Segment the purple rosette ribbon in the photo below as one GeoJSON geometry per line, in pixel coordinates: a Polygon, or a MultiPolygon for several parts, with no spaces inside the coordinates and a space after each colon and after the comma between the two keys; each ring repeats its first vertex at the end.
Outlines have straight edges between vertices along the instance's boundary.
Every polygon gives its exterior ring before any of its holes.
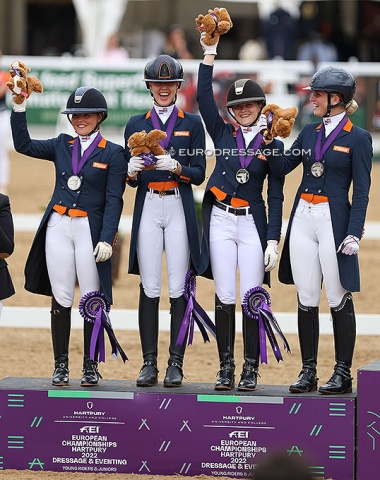
{"type": "Polygon", "coordinates": [[[103,292],[99,291],[86,293],[81,299],[79,305],[79,311],[82,317],[87,321],[94,323],[91,339],[90,348],[90,359],[96,362],[96,347],[98,344],[99,350],[99,362],[105,362],[105,351],[104,332],[107,332],[112,349],[112,357],[116,358],[118,353],[119,353],[124,363],[128,359],[122,348],[117,340],[108,315],[110,311],[110,304],[107,300],[103,292]]]}
{"type": "Polygon", "coordinates": [[[156,163],[158,159],[150,152],[151,153],[142,153],[138,155],[144,160],[144,167],[149,167],[156,164],[156,163]]]}
{"type": "Polygon", "coordinates": [[[194,324],[197,324],[201,333],[205,343],[210,341],[207,330],[216,338],[216,330],[215,326],[207,314],[195,299],[196,289],[196,274],[191,268],[186,275],[183,294],[187,304],[176,344],[179,345],[183,345],[186,339],[188,333],[188,345],[191,345],[193,341],[194,329],[194,324]]]}
{"type": "Polygon", "coordinates": [[[283,360],[282,355],[275,336],[275,332],[279,335],[284,345],[284,349],[290,353],[290,347],[284,335],[281,330],[279,325],[270,308],[271,301],[269,293],[263,287],[255,287],[246,292],[242,304],[244,313],[250,318],[258,320],[259,330],[259,339],[261,363],[267,363],[267,354],[266,337],[267,335],[277,362],[278,361],[283,360]]]}

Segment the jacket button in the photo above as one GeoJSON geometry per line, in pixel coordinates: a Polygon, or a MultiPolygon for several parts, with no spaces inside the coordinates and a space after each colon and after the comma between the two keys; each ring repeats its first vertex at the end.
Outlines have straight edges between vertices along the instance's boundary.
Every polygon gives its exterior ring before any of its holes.
{"type": "Polygon", "coordinates": [[[230,157],[225,157],[225,160],[228,160],[229,158],[230,157]]]}
{"type": "Polygon", "coordinates": [[[318,193],[321,193],[321,190],[318,190],[318,193]]]}
{"type": "Polygon", "coordinates": [[[62,204],[62,201],[59,201],[59,204],[62,204]]]}
{"type": "Polygon", "coordinates": [[[305,175],[310,176],[310,174],[308,173],[305,175]]]}
{"type": "Polygon", "coordinates": [[[62,176],[65,175],[65,172],[62,172],[61,174],[62,176]]]}
{"type": "Polygon", "coordinates": [[[77,206],[75,202],[73,205],[73,207],[76,207],[77,206]]]}
{"type": "Polygon", "coordinates": [[[307,189],[306,187],[305,192],[308,192],[308,188],[307,189]]]}
{"type": "Polygon", "coordinates": [[[225,170],[223,173],[222,171],[222,175],[225,175],[226,174],[225,170]]]}

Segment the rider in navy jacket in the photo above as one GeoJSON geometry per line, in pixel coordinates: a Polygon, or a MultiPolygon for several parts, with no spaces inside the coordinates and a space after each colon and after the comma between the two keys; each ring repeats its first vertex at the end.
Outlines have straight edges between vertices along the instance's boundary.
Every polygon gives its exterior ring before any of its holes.
{"type": "MultiPolygon", "coordinates": [[[[37,231],[25,266],[26,288],[30,292],[52,297],[51,323],[55,366],[52,382],[53,386],[67,386],[69,382],[68,355],[71,319],[71,308],[74,300],[75,284],[77,279],[82,299],[88,293],[101,291],[109,303],[112,304],[112,278],[111,263],[112,247],[116,241],[120,217],[122,212],[127,166],[124,149],[102,137],[99,130],[101,122],[106,119],[108,112],[106,100],[101,92],[91,87],[84,86],[75,90],[69,97],[66,110],[61,113],[67,114],[78,136],[74,138],[70,135],[61,134],[54,138],[43,140],[31,139],[28,131],[25,100],[22,105],[13,104],[11,123],[14,144],[16,151],[27,156],[53,162],[55,169],[55,184],[53,193],[37,231]]],[[[96,359],[90,358],[90,342],[94,323],[84,319],[84,353],[81,386],[94,386],[98,384],[99,376],[96,359]]]]}
{"type": "Polygon", "coordinates": [[[355,344],[356,326],[352,292],[360,290],[359,266],[357,253],[363,233],[371,181],[370,176],[373,152],[371,135],[366,131],[354,125],[348,117],[358,106],[353,98],[356,87],[355,78],[348,72],[338,67],[326,67],[316,72],[307,88],[312,91],[311,100],[314,107],[314,114],[324,120],[319,124],[309,124],[304,127],[288,152],[277,152],[272,144],[267,145],[269,165],[275,175],[284,176],[302,163],[303,173],[291,214],[279,268],[279,279],[283,283],[296,285],[298,300],[298,326],[303,368],[297,381],[290,386],[291,393],[303,393],[317,389],[318,379],[316,374],[319,330],[318,311],[322,281],[324,282],[333,322],[336,363],[333,374],[329,381],[318,389],[321,394],[338,394],[352,392],[352,378],[350,372],[355,344]]]}

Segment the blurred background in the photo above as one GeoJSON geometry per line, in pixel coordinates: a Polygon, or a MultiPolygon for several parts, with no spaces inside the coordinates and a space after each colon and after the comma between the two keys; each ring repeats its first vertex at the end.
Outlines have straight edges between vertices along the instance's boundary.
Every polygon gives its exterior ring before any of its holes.
{"type": "MultiPolygon", "coordinates": [[[[110,130],[115,140],[123,143],[122,131],[130,115],[146,111],[151,106],[151,100],[142,78],[142,71],[148,59],[165,52],[179,59],[184,66],[186,81],[180,91],[180,106],[189,111],[197,111],[195,96],[197,70],[202,53],[194,20],[199,13],[205,14],[216,5],[199,0],[56,0],[0,0],[0,50],[4,53],[0,63],[3,70],[8,70],[10,62],[18,58],[32,68],[32,74],[40,78],[45,90],[43,95],[33,94],[28,101],[28,120],[37,136],[40,126],[44,138],[48,127],[67,128],[65,118],[61,126],[59,111],[64,106],[68,96],[78,85],[90,84],[100,89],[106,96],[111,111],[104,128],[110,130]]],[[[268,103],[276,103],[283,107],[297,105],[300,110],[297,127],[310,120],[312,109],[303,88],[316,70],[325,64],[338,62],[357,78],[357,92],[355,97],[361,108],[354,114],[353,122],[374,134],[375,160],[380,158],[380,146],[377,134],[380,130],[380,7],[380,1],[354,0],[301,1],[297,0],[241,0],[219,1],[218,6],[227,8],[234,24],[229,33],[223,37],[219,47],[214,87],[218,103],[223,108],[227,88],[238,76],[250,77],[262,83],[268,97],[268,103]]]]}

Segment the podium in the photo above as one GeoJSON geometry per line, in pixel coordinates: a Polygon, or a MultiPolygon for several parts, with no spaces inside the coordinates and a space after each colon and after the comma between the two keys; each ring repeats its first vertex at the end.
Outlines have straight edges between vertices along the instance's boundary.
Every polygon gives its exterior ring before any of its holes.
{"type": "MultiPolygon", "coordinates": [[[[309,467],[315,476],[337,480],[351,480],[355,478],[356,426],[356,411],[357,393],[341,396],[323,396],[317,393],[298,395],[290,394],[286,386],[259,385],[255,392],[216,392],[211,384],[185,383],[179,388],[164,388],[162,383],[150,388],[137,388],[133,381],[102,380],[98,387],[81,388],[78,380],[72,379],[69,387],[57,388],[51,386],[51,379],[8,377],[0,381],[0,469],[49,470],[59,472],[99,472],[159,475],[203,475],[238,477],[250,477],[256,463],[265,455],[278,450],[307,458],[309,467]]],[[[361,389],[367,372],[359,373],[361,389]]],[[[369,413],[362,414],[366,424],[369,413]]],[[[370,479],[365,476],[358,480],[370,479]]]]}

